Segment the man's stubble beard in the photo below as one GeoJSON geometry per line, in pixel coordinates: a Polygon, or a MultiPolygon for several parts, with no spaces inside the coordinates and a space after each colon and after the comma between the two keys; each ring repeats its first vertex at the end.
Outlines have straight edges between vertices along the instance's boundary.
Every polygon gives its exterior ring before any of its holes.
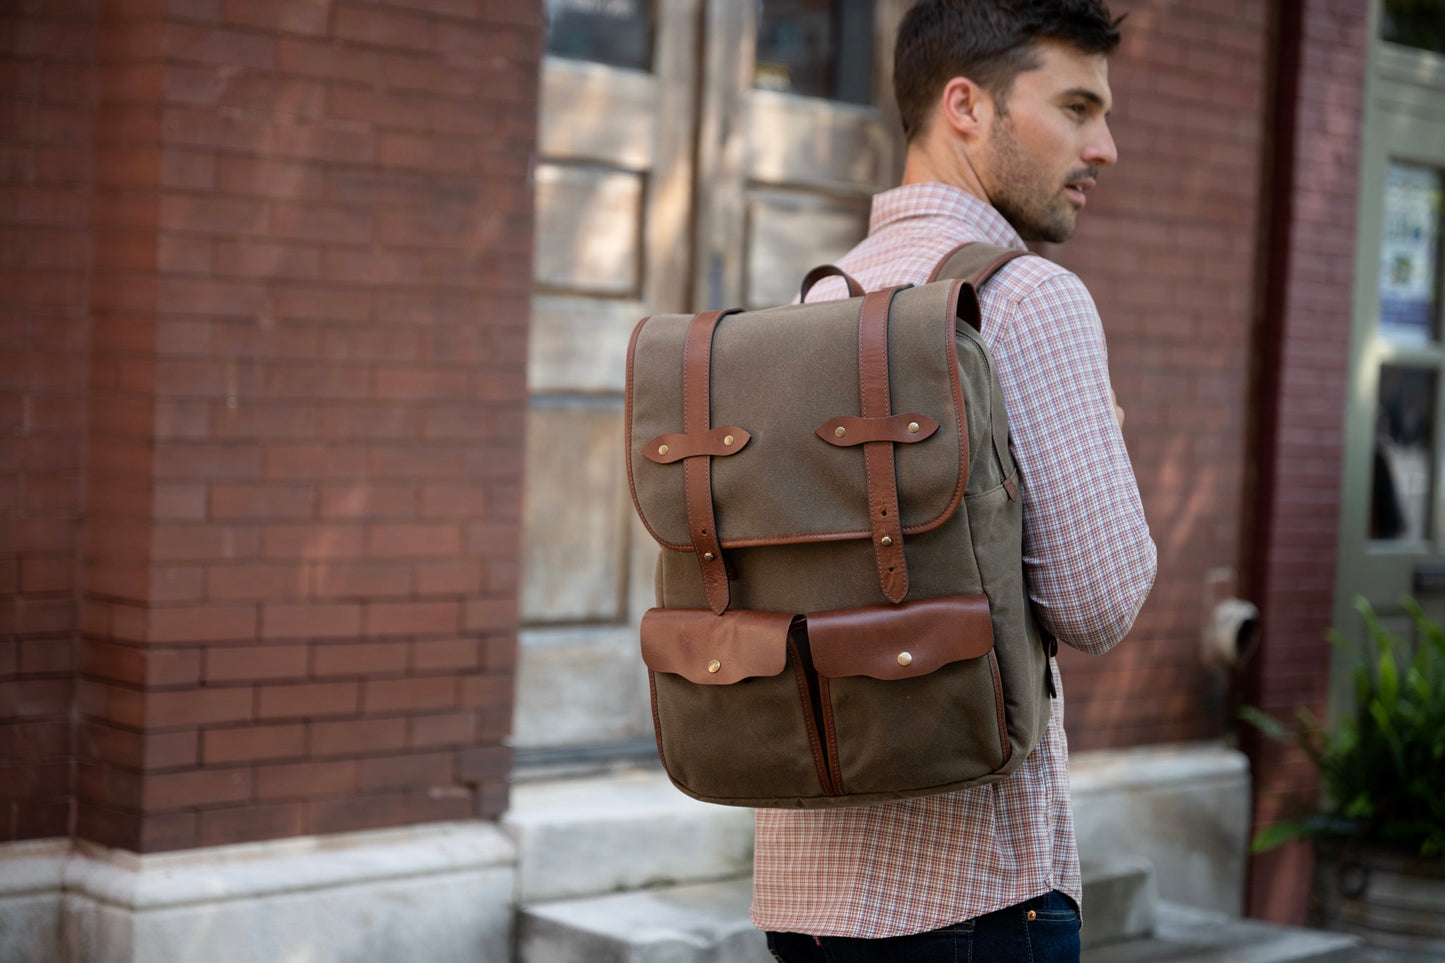
{"type": "Polygon", "coordinates": [[[992,204],[1025,241],[1064,242],[1075,233],[1077,213],[1064,191],[1064,183],[1049,183],[1049,174],[1027,156],[1018,143],[1011,118],[1003,109],[995,117],[989,147],[996,183],[990,197],[992,204]]]}

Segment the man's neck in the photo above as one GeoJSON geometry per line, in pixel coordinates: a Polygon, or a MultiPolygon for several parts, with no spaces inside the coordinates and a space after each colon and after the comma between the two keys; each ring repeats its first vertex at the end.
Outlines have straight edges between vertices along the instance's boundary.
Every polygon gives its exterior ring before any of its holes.
{"type": "Polygon", "coordinates": [[[918,183],[940,183],[958,188],[991,205],[991,201],[966,157],[950,152],[931,149],[925,144],[915,143],[908,146],[901,185],[906,185],[918,183]]]}

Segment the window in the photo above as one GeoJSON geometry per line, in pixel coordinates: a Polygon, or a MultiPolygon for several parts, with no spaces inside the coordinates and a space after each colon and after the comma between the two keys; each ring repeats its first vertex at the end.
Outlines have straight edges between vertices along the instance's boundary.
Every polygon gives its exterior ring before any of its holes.
{"type": "Polygon", "coordinates": [[[874,9],[872,0],[759,0],[755,87],[850,103],[865,104],[872,103],[874,9]]]}
{"type": "Polygon", "coordinates": [[[547,0],[547,52],[557,56],[646,71],[651,69],[652,23],[650,0],[547,0]]]}

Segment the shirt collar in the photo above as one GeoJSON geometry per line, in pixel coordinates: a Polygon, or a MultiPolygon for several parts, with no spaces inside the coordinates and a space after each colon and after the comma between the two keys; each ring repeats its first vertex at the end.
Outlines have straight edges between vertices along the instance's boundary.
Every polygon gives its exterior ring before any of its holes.
{"type": "Polygon", "coordinates": [[[1001,246],[1024,249],[1026,245],[1014,229],[995,208],[958,187],[936,182],[920,182],[901,186],[875,195],[872,202],[869,233],[874,234],[885,227],[910,218],[940,217],[961,221],[971,234],[978,234],[981,240],[1001,246]]]}

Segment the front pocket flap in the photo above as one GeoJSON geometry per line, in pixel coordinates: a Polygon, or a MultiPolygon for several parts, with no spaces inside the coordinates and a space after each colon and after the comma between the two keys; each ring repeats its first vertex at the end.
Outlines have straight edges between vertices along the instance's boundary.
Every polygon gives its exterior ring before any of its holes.
{"type": "Polygon", "coordinates": [[[806,619],[808,640],[815,669],[824,677],[866,676],[883,680],[907,679],[929,674],[953,662],[983,656],[993,648],[992,624],[986,595],[964,595],[909,601],[899,605],[877,605],[807,614],[806,619]]]}
{"type": "Polygon", "coordinates": [[[644,663],[653,671],[676,674],[696,684],[721,685],[731,684],[750,677],[779,675],[786,667],[788,634],[795,617],[790,613],[737,610],[717,615],[706,609],[672,609],[652,608],[644,614],[641,624],[641,650],[644,663]]]}

